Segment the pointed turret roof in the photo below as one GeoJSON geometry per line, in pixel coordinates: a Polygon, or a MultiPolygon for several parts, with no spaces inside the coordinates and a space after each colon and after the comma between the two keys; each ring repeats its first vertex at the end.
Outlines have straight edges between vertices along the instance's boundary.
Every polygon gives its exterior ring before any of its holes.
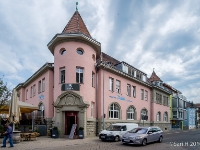
{"type": "Polygon", "coordinates": [[[62,33],[81,33],[86,35],[90,37],[91,39],[91,36],[85,24],[80,15],[78,11],[75,11],[75,12],[71,18],[68,23],[63,30],[62,33]]]}
{"type": "Polygon", "coordinates": [[[158,77],[154,71],[154,69],[150,78],[149,77],[149,82],[157,81],[161,81],[162,83],[162,80],[158,77]]]}

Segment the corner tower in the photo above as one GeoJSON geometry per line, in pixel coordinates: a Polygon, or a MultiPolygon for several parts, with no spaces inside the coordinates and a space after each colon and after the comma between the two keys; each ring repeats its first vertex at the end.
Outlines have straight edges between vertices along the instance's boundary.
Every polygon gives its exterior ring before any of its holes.
{"type": "MultiPolygon", "coordinates": [[[[95,66],[96,60],[100,57],[101,49],[101,45],[99,42],[92,38],[79,12],[75,11],[73,15],[61,33],[56,34],[51,41],[47,45],[49,49],[54,56],[54,104],[55,110],[54,114],[55,118],[55,123],[58,123],[59,127],[61,131],[61,135],[69,135],[73,124],[77,124],[77,128],[82,127],[86,129],[87,123],[88,118],[94,118],[96,117],[94,113],[87,107],[91,107],[95,108],[96,102],[95,78],[96,74],[95,66]],[[61,89],[62,86],[66,87],[72,85],[77,85],[81,89],[77,90],[67,88],[61,89]]],[[[87,136],[87,129],[84,134],[87,136]]]]}

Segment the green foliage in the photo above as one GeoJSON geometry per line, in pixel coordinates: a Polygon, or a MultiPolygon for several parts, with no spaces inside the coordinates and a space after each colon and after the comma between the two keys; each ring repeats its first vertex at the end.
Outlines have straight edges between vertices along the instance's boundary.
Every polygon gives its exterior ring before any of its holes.
{"type": "Polygon", "coordinates": [[[79,127],[79,130],[84,130],[84,128],[83,127],[79,127]]]}
{"type": "Polygon", "coordinates": [[[11,98],[11,94],[12,94],[10,90],[8,88],[6,83],[4,83],[2,78],[0,78],[0,114],[1,112],[4,108],[4,107],[8,102],[11,98]]]}
{"type": "Polygon", "coordinates": [[[1,124],[0,127],[0,133],[4,132],[4,128],[1,124]]]}

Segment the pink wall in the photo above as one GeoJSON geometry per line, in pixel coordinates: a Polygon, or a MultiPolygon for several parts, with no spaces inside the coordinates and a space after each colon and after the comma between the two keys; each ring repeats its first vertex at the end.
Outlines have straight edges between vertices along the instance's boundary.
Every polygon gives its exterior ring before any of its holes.
{"type": "Polygon", "coordinates": [[[45,109],[45,118],[49,118],[53,117],[53,105],[52,107],[53,99],[53,71],[49,70],[43,74],[36,79],[27,86],[25,88],[21,88],[20,90],[20,94],[21,92],[23,96],[21,100],[27,103],[32,104],[36,106],[38,106],[41,101],[44,105],[45,109]],[[38,85],[40,80],[44,79],[45,77],[45,91],[40,93],[38,93],[38,85]],[[36,85],[36,95],[30,98],[31,86],[36,85]],[[28,88],[28,96],[26,100],[26,91],[28,88]],[[44,96],[44,99],[40,99],[40,97],[38,97],[42,95],[44,96]]]}
{"type": "MultiPolygon", "coordinates": [[[[108,114],[108,110],[111,103],[115,102],[119,104],[121,108],[122,112],[122,115],[120,119],[125,120],[126,120],[126,110],[127,110],[129,106],[133,105],[136,109],[137,115],[137,120],[140,120],[141,109],[146,108],[148,111],[148,117],[150,114],[150,89],[146,86],[144,86],[135,82],[129,80],[115,74],[105,71],[104,73],[104,104],[105,112],[103,112],[107,115],[106,118],[109,118],[108,114]],[[133,97],[132,92],[132,87],[131,88],[131,96],[127,96],[127,84],[131,84],[131,86],[135,86],[136,86],[136,98],[133,97]],[[147,90],[148,92],[148,100],[141,100],[141,89],[147,90]],[[109,77],[114,78],[114,92],[110,91],[109,90],[109,77]],[[121,92],[120,94],[115,91],[116,87],[116,79],[121,81],[121,92]],[[125,98],[125,100],[119,100],[117,97],[119,96],[125,98]],[[117,98],[112,98],[109,96],[115,97],[117,98]]],[[[98,97],[101,102],[103,98],[103,92],[102,90],[103,88],[100,88],[98,93],[101,93],[98,97]]],[[[98,72],[100,73],[102,77],[100,78],[99,79],[99,84],[100,82],[103,87],[103,72],[102,70],[98,72]]],[[[102,114],[102,109],[99,109],[99,114],[102,114]]],[[[101,104],[102,106],[102,103],[98,103],[101,104]]]]}
{"type": "Polygon", "coordinates": [[[167,112],[168,114],[168,123],[169,121],[170,114],[169,107],[162,105],[154,103],[153,104],[153,109],[154,107],[153,111],[153,115],[152,118],[153,116],[153,121],[156,121],[156,117],[158,112],[161,112],[161,121],[163,121],[164,112],[167,112]]]}
{"type": "MultiPolygon", "coordinates": [[[[84,43],[70,41],[72,42],[65,42],[60,44],[55,47],[54,52],[54,101],[56,101],[57,97],[61,94],[61,90],[60,75],[60,68],[65,67],[65,83],[76,83],[76,67],[83,67],[84,69],[84,83],[80,85],[80,94],[83,98],[83,100],[88,102],[90,105],[92,100],[94,102],[96,101],[95,96],[95,89],[92,85],[92,72],[96,73],[94,65],[96,61],[97,60],[93,60],[92,55],[94,54],[96,59],[96,51],[91,47],[84,43]],[[76,52],[77,48],[81,48],[84,50],[84,54],[80,55],[76,52]],[[67,52],[63,55],[60,54],[60,52],[63,47],[66,51],[67,52]]],[[[91,112],[91,108],[89,106],[87,113],[87,117],[90,117],[91,112]]],[[[94,108],[96,107],[95,105],[94,108]]]]}

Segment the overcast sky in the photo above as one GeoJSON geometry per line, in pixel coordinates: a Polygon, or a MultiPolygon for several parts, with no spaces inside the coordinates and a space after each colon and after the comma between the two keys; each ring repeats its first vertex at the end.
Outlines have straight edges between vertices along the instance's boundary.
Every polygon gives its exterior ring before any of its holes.
{"type": "MultiPolygon", "coordinates": [[[[138,0],[102,0],[100,1],[84,0],[79,1],[78,10],[82,17],[92,37],[101,43],[101,47],[102,51],[115,58],[120,61],[124,61],[146,73],[150,77],[154,67],[156,73],[162,80],[180,91],[186,96],[188,101],[200,102],[199,94],[200,92],[200,0],[178,0],[158,1],[152,0],[148,1],[138,0]]],[[[47,47],[48,42],[52,39],[55,34],[61,33],[67,23],[75,11],[76,4],[76,0],[27,0],[0,0],[0,75],[8,85],[10,89],[14,88],[17,84],[25,81],[36,71],[47,62],[53,62],[53,56],[50,52],[47,47]]]]}

